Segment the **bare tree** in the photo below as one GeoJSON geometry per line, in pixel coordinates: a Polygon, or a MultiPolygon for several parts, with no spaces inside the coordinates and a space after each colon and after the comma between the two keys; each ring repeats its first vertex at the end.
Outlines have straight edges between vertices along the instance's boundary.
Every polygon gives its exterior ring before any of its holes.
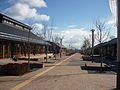
{"type": "Polygon", "coordinates": [[[110,28],[106,26],[106,23],[99,20],[96,20],[95,27],[96,27],[96,31],[95,38],[99,43],[103,43],[104,42],[109,38],[110,32],[110,28]]]}
{"type": "MultiPolygon", "coordinates": [[[[59,34],[57,34],[52,37],[52,42],[56,43],[54,44],[59,44],[60,46],[60,59],[62,56],[62,50],[61,52],[62,48],[61,49],[62,45],[62,42],[64,38],[65,37],[59,34]]],[[[54,45],[54,50],[56,50],[56,47],[54,45]]],[[[56,51],[54,51],[55,53],[55,58],[56,56],[56,51]]]]}
{"type": "Polygon", "coordinates": [[[47,33],[48,35],[48,41],[52,41],[53,29],[54,29],[53,24],[53,20],[51,20],[51,23],[47,33]]]}
{"type": "MultiPolygon", "coordinates": [[[[39,28],[39,26],[35,24],[33,24],[32,27],[32,32],[36,35],[41,39],[44,39],[44,37],[42,33],[43,28],[39,28]]],[[[42,24],[41,23],[41,25],[42,25],[42,24]]]]}
{"type": "MultiPolygon", "coordinates": [[[[41,24],[36,24],[38,25],[34,24],[32,25],[32,29],[33,27],[32,32],[42,39],[43,40],[50,41],[52,38],[53,22],[51,22],[51,27],[48,22],[41,22],[41,24]]],[[[47,61],[48,47],[45,42],[45,49],[46,59],[46,63],[47,61]]]]}
{"type": "Polygon", "coordinates": [[[56,48],[57,48],[55,44],[57,44],[59,42],[59,38],[58,35],[54,35],[52,38],[52,42],[56,43],[52,45],[54,46],[53,47],[54,53],[53,51],[55,59],[56,61],[56,56],[57,52],[56,48]]]}
{"type": "Polygon", "coordinates": [[[51,32],[49,26],[50,25],[46,22],[42,22],[39,24],[33,24],[32,27],[32,32],[42,39],[46,40],[50,40],[49,39],[51,35],[51,32]]]}
{"type": "Polygon", "coordinates": [[[116,36],[112,35],[110,36],[110,40],[114,39],[115,37],[116,36]]]}
{"type": "Polygon", "coordinates": [[[50,41],[52,41],[53,33],[53,29],[54,29],[53,25],[53,21],[52,19],[50,23],[42,22],[44,23],[42,23],[44,27],[42,31],[43,37],[44,35],[45,40],[50,41]]]}
{"type": "Polygon", "coordinates": [[[47,35],[48,25],[46,23],[42,23],[44,28],[43,27],[42,32],[44,39],[48,40],[47,39],[47,35]]]}
{"type": "Polygon", "coordinates": [[[58,34],[54,35],[52,38],[52,42],[57,43],[58,43],[60,42],[60,38],[58,34]]]}
{"type": "Polygon", "coordinates": [[[60,36],[60,47],[61,45],[60,50],[60,58],[62,58],[62,44],[64,37],[65,36],[60,36]]]}
{"type": "Polygon", "coordinates": [[[102,70],[103,57],[102,52],[101,43],[105,42],[109,37],[110,32],[110,28],[106,26],[106,23],[99,20],[96,20],[95,26],[96,28],[96,32],[95,39],[99,42],[100,48],[99,47],[100,52],[98,53],[100,53],[101,61],[101,72],[102,70]]]}
{"type": "Polygon", "coordinates": [[[84,36],[84,40],[83,43],[81,47],[82,52],[85,54],[90,54],[89,50],[91,46],[90,39],[85,37],[84,36]]]}
{"type": "Polygon", "coordinates": [[[42,34],[40,33],[36,33],[36,34],[40,39],[44,40],[44,38],[42,34]]]}

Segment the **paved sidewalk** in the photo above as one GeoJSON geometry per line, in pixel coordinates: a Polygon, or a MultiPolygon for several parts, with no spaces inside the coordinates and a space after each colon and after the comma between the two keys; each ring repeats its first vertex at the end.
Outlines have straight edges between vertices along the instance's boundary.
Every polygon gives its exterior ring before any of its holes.
{"type": "MultiPolygon", "coordinates": [[[[58,66],[52,70],[44,74],[46,75],[43,76],[38,78],[29,84],[22,88],[22,90],[107,90],[114,89],[115,87],[115,82],[116,76],[115,74],[101,73],[90,73],[86,70],[82,70],[81,67],[82,66],[86,63],[82,59],[80,60],[81,57],[80,54],[76,54],[76,55],[67,61],[58,66]]],[[[88,63],[90,63],[89,61],[88,63]]]]}
{"type": "MultiPolygon", "coordinates": [[[[116,80],[116,75],[112,73],[89,73],[88,70],[82,70],[81,66],[84,66],[86,62],[87,63],[90,64],[90,62],[84,61],[82,59],[80,54],[75,54],[75,55],[67,60],[66,60],[62,63],[61,64],[62,59],[54,60],[57,62],[53,63],[46,63],[46,67],[42,69],[40,69],[36,71],[26,74],[22,76],[14,77],[15,76],[0,77],[0,90],[7,90],[14,87],[15,86],[21,83],[24,84],[26,80],[30,81],[33,76],[37,76],[37,78],[33,80],[29,83],[20,89],[21,90],[111,90],[115,88],[116,80]],[[44,75],[40,76],[39,75],[44,72],[45,72],[44,75]],[[58,63],[60,64],[57,64],[58,63]]],[[[65,56],[64,58],[66,58],[65,56]]]]}
{"type": "MultiPolygon", "coordinates": [[[[32,77],[38,73],[42,72],[46,70],[52,66],[56,65],[55,64],[60,62],[64,59],[68,57],[69,56],[62,56],[61,60],[59,57],[59,55],[57,55],[57,60],[56,60],[53,58],[48,60],[48,61],[46,64],[45,60],[35,61],[29,61],[31,62],[44,63],[44,66],[46,67],[39,69],[35,69],[31,72],[25,74],[21,76],[0,76],[0,90],[11,90],[9,89],[20,83],[32,77]]],[[[27,60],[19,60],[18,62],[20,63],[25,62],[27,62],[27,60]]],[[[10,61],[6,62],[9,63],[9,62],[10,61]]],[[[5,62],[4,64],[6,64],[5,62]]]]}

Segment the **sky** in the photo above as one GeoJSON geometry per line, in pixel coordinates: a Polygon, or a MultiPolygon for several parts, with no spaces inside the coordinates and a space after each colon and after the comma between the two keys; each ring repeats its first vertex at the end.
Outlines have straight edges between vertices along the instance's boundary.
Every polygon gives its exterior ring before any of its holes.
{"type": "Polygon", "coordinates": [[[108,26],[112,26],[112,30],[110,31],[110,35],[117,36],[115,27],[114,23],[114,18],[111,13],[109,6],[109,0],[0,0],[0,12],[9,16],[17,20],[29,25],[35,25],[38,27],[37,32],[40,32],[41,28],[42,30],[43,28],[42,22],[52,23],[53,27],[53,33],[58,35],[62,35],[64,37],[63,42],[64,45],[68,47],[69,46],[73,47],[78,48],[82,45],[84,37],[89,37],[91,33],[91,29],[95,28],[94,22],[97,20],[105,21],[108,26]]]}

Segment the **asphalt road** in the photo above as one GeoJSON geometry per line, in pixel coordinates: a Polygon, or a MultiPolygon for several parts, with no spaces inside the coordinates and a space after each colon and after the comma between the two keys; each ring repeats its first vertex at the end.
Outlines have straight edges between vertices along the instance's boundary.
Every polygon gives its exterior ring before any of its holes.
{"type": "MultiPolygon", "coordinates": [[[[116,76],[115,74],[108,74],[104,73],[102,74],[98,73],[94,73],[90,74],[87,70],[82,70],[81,67],[85,65],[85,63],[89,64],[89,62],[87,61],[83,61],[80,54],[78,53],[71,56],[66,59],[60,61],[55,64],[52,64],[46,68],[43,69],[39,71],[34,72],[32,75],[27,74],[27,75],[15,78],[16,77],[14,77],[12,82],[11,81],[7,82],[7,79],[6,82],[7,84],[3,83],[0,82],[0,88],[0,90],[6,90],[12,88],[10,89],[15,90],[50,90],[108,90],[113,89],[115,88],[116,76]],[[1,86],[1,85],[5,85],[7,87],[7,85],[10,84],[10,85],[8,89],[3,86],[1,86]],[[19,79],[18,81],[16,80],[19,79]],[[15,83],[13,84],[10,83],[15,83]]],[[[2,80],[3,81],[5,80],[0,77],[0,81],[2,80]]]]}

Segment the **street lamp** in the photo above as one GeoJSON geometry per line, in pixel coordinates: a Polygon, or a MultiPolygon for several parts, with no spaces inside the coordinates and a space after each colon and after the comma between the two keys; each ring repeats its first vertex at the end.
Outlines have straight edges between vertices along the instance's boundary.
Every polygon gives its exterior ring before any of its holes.
{"type": "Polygon", "coordinates": [[[48,54],[47,56],[48,52],[47,41],[45,41],[45,48],[46,60],[47,63],[48,59],[47,61],[48,54]]]}
{"type": "Polygon", "coordinates": [[[96,30],[92,29],[91,32],[92,30],[92,62],[93,64],[93,60],[94,48],[94,31],[96,30]]]}
{"type": "Polygon", "coordinates": [[[28,70],[30,70],[30,30],[29,28],[28,35],[28,70]]]}
{"type": "Polygon", "coordinates": [[[62,58],[62,37],[60,40],[60,58],[62,58]]]}

